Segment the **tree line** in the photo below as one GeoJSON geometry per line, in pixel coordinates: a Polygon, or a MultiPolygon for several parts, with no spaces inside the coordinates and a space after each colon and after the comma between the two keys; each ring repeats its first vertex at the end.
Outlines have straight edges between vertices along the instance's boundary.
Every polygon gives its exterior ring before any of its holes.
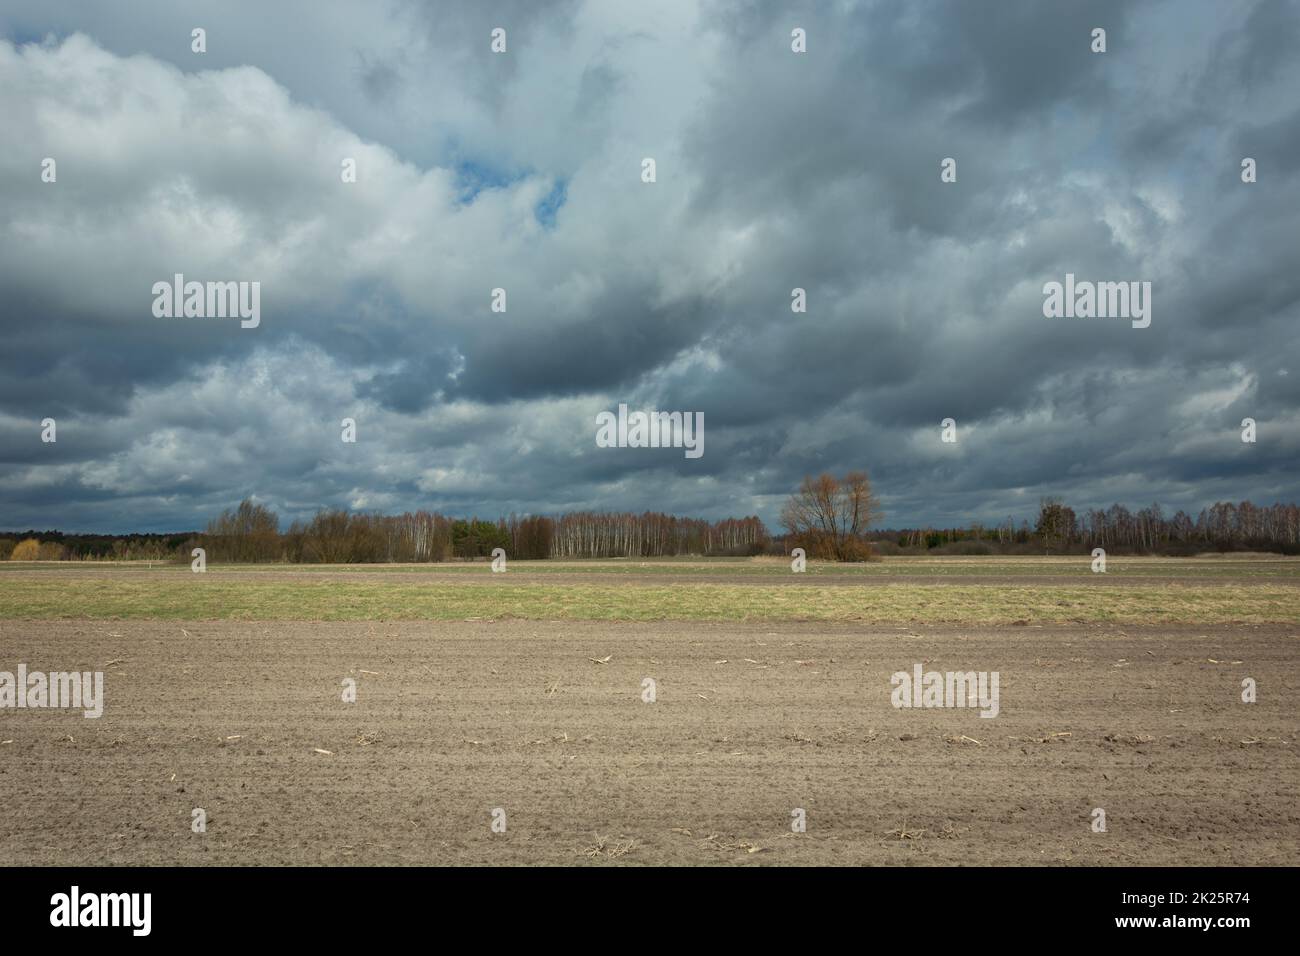
{"type": "Polygon", "coordinates": [[[389,516],[324,509],[307,522],[295,522],[279,534],[277,516],[266,507],[247,500],[211,522],[205,534],[197,537],[193,546],[206,548],[209,559],[233,561],[284,561],[307,563],[429,562],[489,557],[499,547],[515,559],[637,557],[758,554],[766,547],[770,536],[758,517],[711,522],[656,513],[566,513],[557,517],[512,515],[495,520],[454,519],[436,512],[418,511],[389,516]]]}
{"type": "Polygon", "coordinates": [[[214,518],[203,532],[118,535],[79,535],[50,531],[0,535],[0,560],[189,560],[192,549],[201,546],[214,561],[319,563],[435,562],[489,557],[497,547],[514,559],[784,555],[801,546],[810,558],[843,561],[869,560],[877,554],[1086,553],[1096,546],[1118,553],[1182,554],[1251,550],[1300,554],[1300,508],[1295,504],[1216,503],[1193,516],[1181,510],[1169,515],[1156,503],[1133,511],[1123,505],[1077,511],[1057,498],[1042,498],[1035,522],[1010,518],[1000,524],[945,528],[870,529],[880,518],[879,503],[864,471],[841,476],[808,476],[781,511],[783,534],[773,535],[756,516],[715,521],[656,513],[569,512],[557,516],[517,515],[490,520],[452,517],[424,510],[389,516],[325,508],[307,521],[295,521],[282,531],[278,514],[249,498],[214,518]]]}
{"type": "Polygon", "coordinates": [[[1035,523],[1008,518],[996,527],[975,523],[966,528],[925,528],[877,530],[870,535],[876,549],[885,553],[939,551],[946,553],[1086,553],[1099,546],[1109,552],[1183,555],[1209,551],[1268,551],[1300,555],[1300,506],[1294,503],[1259,506],[1249,501],[1221,502],[1200,510],[1195,517],[1180,509],[1170,515],[1157,503],[1134,510],[1118,503],[1106,508],[1076,510],[1054,497],[1041,499],[1035,523]]]}
{"type": "Polygon", "coordinates": [[[164,533],[159,534],[135,533],[124,535],[72,534],[53,530],[41,531],[30,530],[0,535],[0,560],[59,560],[82,559],[135,560],[169,560],[194,536],[194,532],[164,533]]]}

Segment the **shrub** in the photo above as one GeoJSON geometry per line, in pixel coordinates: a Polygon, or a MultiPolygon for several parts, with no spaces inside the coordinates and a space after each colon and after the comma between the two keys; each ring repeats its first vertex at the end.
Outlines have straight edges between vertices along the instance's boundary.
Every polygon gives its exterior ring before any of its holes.
{"type": "Polygon", "coordinates": [[[29,538],[22,541],[15,546],[10,556],[9,560],[20,561],[32,561],[41,559],[41,544],[36,538],[29,538]]]}
{"type": "Polygon", "coordinates": [[[61,544],[57,542],[43,542],[39,546],[38,560],[47,561],[54,561],[63,560],[67,553],[65,547],[61,544]]]}

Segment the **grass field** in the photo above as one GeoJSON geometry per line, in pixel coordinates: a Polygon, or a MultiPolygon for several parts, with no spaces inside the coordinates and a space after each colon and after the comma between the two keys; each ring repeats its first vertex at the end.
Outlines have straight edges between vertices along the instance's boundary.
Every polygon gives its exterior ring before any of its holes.
{"type": "MultiPolygon", "coordinates": [[[[861,580],[903,577],[963,576],[998,578],[1025,576],[1044,578],[1085,576],[1099,580],[1153,577],[1162,580],[1214,578],[1243,580],[1278,579],[1300,581],[1300,557],[1244,554],[1180,558],[1121,556],[1108,558],[1106,575],[1092,575],[1088,556],[898,556],[865,563],[808,562],[804,577],[861,580]]],[[[524,575],[616,575],[639,577],[650,575],[791,578],[790,562],[784,558],[758,557],[754,558],[693,558],[509,561],[509,573],[524,575]]],[[[273,570],[288,574],[353,573],[390,574],[398,573],[481,574],[489,569],[487,561],[456,562],[429,564],[287,565],[209,564],[209,570],[255,574],[273,570]]],[[[106,567],[115,571],[172,571],[190,573],[189,563],[129,562],[8,562],[0,562],[0,574],[35,570],[92,571],[106,567]]]]}
{"type": "Polygon", "coordinates": [[[282,620],[438,620],[493,619],[630,621],[834,621],[876,623],[1019,624],[1060,623],[1283,623],[1300,621],[1300,559],[1126,559],[1110,561],[1106,574],[1091,573],[1089,558],[977,558],[895,559],[861,565],[811,565],[805,574],[793,574],[784,561],[765,559],[707,561],[512,562],[505,574],[492,574],[487,564],[322,566],[212,566],[199,575],[186,565],[106,564],[0,564],[0,618],[70,618],[282,620]]]}
{"type": "Polygon", "coordinates": [[[286,567],[84,564],[0,564],[0,669],[102,670],[106,700],[99,720],[69,711],[0,709],[0,865],[17,864],[798,864],[1300,864],[1300,561],[1289,559],[1112,559],[1105,575],[1091,574],[1088,558],[889,559],[864,566],[813,565],[801,576],[780,560],[527,563],[494,575],[486,565],[286,567]],[[965,707],[903,710],[891,705],[891,674],[914,667],[999,673],[1002,699],[995,719],[965,707]],[[1242,702],[1242,680],[1258,682],[1258,701],[1242,702]],[[491,831],[492,810],[508,813],[507,832],[491,831]],[[206,833],[191,831],[195,807],[208,814],[206,833]],[[356,681],[356,702],[341,700],[342,681],[356,681]],[[1106,810],[1107,831],[1092,830],[1095,809],[1106,810]],[[805,811],[806,832],[790,829],[794,811],[805,811]]]}

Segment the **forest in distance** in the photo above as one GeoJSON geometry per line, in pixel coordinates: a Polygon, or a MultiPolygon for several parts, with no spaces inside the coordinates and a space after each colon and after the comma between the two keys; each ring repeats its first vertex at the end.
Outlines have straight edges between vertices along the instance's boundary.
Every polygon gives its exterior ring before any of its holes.
{"type": "Polygon", "coordinates": [[[1009,519],[997,525],[974,523],[964,527],[853,530],[828,516],[825,531],[786,528],[774,534],[757,516],[710,521],[661,513],[570,512],[555,516],[514,514],[496,519],[458,518],[423,510],[393,516],[325,508],[308,521],[294,521],[282,530],[278,514],[249,498],[210,521],[206,530],[170,533],[84,534],[30,530],[0,534],[0,560],[148,560],[188,562],[193,548],[204,547],[211,562],[353,563],[430,562],[483,559],[499,546],[513,559],[720,557],[788,555],[793,547],[804,546],[810,557],[865,561],[877,556],[936,554],[1087,554],[1096,546],[1113,553],[1191,555],[1206,552],[1258,551],[1300,555],[1300,505],[1219,502],[1192,516],[1181,510],[1169,516],[1157,503],[1133,511],[1123,505],[1077,511],[1055,499],[1044,499],[1034,521],[1009,519]],[[856,545],[836,554],[835,539],[856,545]]]}

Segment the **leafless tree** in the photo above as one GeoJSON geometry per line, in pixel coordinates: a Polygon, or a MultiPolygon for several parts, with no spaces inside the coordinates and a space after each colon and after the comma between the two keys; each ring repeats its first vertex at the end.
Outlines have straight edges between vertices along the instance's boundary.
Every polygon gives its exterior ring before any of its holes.
{"type": "Polygon", "coordinates": [[[865,560],[872,554],[866,536],[867,528],[881,516],[878,500],[873,493],[868,475],[862,471],[853,471],[841,478],[825,473],[817,477],[805,477],[798,492],[787,502],[782,512],[781,521],[791,539],[805,548],[810,555],[841,561],[865,560]]]}

